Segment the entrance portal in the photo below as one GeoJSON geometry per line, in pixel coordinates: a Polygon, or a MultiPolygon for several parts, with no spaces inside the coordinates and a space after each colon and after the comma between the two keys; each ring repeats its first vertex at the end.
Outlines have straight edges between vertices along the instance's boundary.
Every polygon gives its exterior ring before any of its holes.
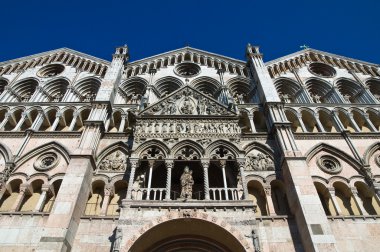
{"type": "Polygon", "coordinates": [[[135,252],[145,251],[150,252],[180,252],[178,251],[185,252],[204,252],[208,251],[223,252],[233,252],[246,251],[242,245],[231,233],[219,226],[210,222],[198,219],[188,218],[172,220],[157,225],[146,232],[132,245],[130,251],[135,252]]]}

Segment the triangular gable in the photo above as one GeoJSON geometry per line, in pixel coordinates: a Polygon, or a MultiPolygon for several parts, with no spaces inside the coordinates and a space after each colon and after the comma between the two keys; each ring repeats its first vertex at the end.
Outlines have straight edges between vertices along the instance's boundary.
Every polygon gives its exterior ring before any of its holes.
{"type": "Polygon", "coordinates": [[[225,106],[221,104],[213,98],[202,93],[189,86],[185,86],[169,95],[158,102],[151,105],[142,111],[141,111],[139,115],[144,116],[154,115],[167,116],[210,116],[210,115],[217,116],[236,116],[236,113],[230,110],[225,106]]]}
{"type": "Polygon", "coordinates": [[[291,70],[299,68],[307,63],[316,62],[320,62],[324,63],[340,68],[345,68],[352,71],[356,72],[360,72],[367,75],[376,76],[380,76],[380,74],[377,72],[378,66],[375,64],[351,58],[330,53],[309,48],[302,50],[282,57],[265,63],[272,77],[276,76],[291,70]]]}
{"type": "Polygon", "coordinates": [[[90,55],[86,54],[67,48],[62,48],[54,50],[48,51],[41,53],[19,58],[7,61],[0,62],[0,74],[9,74],[18,70],[21,69],[25,70],[39,65],[44,65],[55,62],[62,63],[75,67],[80,67],[83,71],[87,71],[91,73],[100,74],[104,73],[106,68],[110,66],[110,62],[90,55]]]}
{"type": "Polygon", "coordinates": [[[174,55],[182,54],[191,53],[211,58],[215,61],[225,62],[229,62],[243,66],[245,66],[246,62],[244,61],[225,56],[210,52],[186,46],[186,47],[181,48],[163,53],[155,55],[145,58],[139,60],[133,61],[128,64],[130,66],[137,65],[141,65],[160,59],[173,56],[174,55]]]}

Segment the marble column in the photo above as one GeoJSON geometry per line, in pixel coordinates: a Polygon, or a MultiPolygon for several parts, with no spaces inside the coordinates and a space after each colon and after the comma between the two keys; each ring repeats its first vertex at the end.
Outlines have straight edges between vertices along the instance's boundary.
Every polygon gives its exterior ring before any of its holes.
{"type": "Polygon", "coordinates": [[[220,165],[222,170],[223,180],[225,195],[225,199],[228,200],[229,200],[228,193],[228,189],[226,177],[225,166],[226,168],[226,160],[220,160],[220,165]]]}
{"type": "Polygon", "coordinates": [[[126,199],[132,199],[132,191],[134,180],[136,169],[139,162],[140,161],[136,158],[131,158],[130,161],[131,166],[131,170],[129,178],[128,187],[127,192],[126,199]]]}
{"type": "Polygon", "coordinates": [[[167,170],[166,187],[165,201],[166,200],[170,200],[171,188],[171,182],[172,170],[174,166],[174,160],[166,159],[165,162],[167,170]]]}
{"type": "Polygon", "coordinates": [[[113,188],[110,184],[107,184],[104,188],[104,196],[103,203],[101,207],[100,216],[104,216],[106,215],[108,206],[111,199],[111,196],[114,195],[113,188]]]}
{"type": "Polygon", "coordinates": [[[209,181],[208,170],[210,162],[208,159],[202,159],[201,162],[202,168],[203,166],[204,183],[204,192],[205,200],[210,200],[210,196],[209,181]]]}
{"type": "Polygon", "coordinates": [[[42,212],[46,202],[47,196],[52,193],[49,185],[43,184],[45,185],[42,185],[40,198],[39,199],[35,207],[34,212],[42,212]]]}

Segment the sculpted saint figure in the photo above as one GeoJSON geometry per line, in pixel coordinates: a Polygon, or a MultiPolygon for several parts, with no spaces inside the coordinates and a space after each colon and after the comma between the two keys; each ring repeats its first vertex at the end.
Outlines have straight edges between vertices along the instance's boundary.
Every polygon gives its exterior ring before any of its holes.
{"type": "Polygon", "coordinates": [[[188,199],[192,197],[192,189],[194,182],[192,175],[192,171],[190,170],[188,166],[186,166],[183,173],[180,178],[181,186],[181,193],[180,198],[184,199],[188,199]]]}

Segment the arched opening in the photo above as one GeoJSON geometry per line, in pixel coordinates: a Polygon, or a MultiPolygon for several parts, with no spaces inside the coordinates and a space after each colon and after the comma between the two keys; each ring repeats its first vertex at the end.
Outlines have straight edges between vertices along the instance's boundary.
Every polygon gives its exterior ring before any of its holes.
{"type": "Polygon", "coordinates": [[[356,131],[353,126],[347,114],[342,111],[338,111],[338,117],[342,125],[345,130],[349,130],[351,132],[356,132],[356,131]]]}
{"type": "Polygon", "coordinates": [[[371,110],[368,110],[367,113],[369,117],[369,119],[372,123],[378,132],[380,129],[380,119],[378,115],[378,112],[376,112],[376,113],[371,110]]]}
{"type": "Polygon", "coordinates": [[[20,186],[22,182],[20,179],[18,179],[11,181],[9,184],[8,190],[6,190],[0,202],[0,211],[4,212],[11,211],[13,206],[15,203],[19,195],[20,191],[20,186]]]}
{"type": "Polygon", "coordinates": [[[33,95],[36,90],[38,83],[36,80],[32,80],[31,79],[27,80],[24,80],[12,86],[12,89],[17,96],[18,97],[14,97],[13,101],[24,102],[29,102],[30,99],[33,95]]]}
{"type": "Polygon", "coordinates": [[[85,102],[89,102],[93,100],[95,98],[98,91],[100,87],[101,82],[97,79],[92,78],[89,78],[82,80],[75,84],[74,87],[79,94],[80,94],[80,100],[85,102]]]}
{"type": "Polygon", "coordinates": [[[264,115],[261,111],[254,111],[253,114],[253,120],[256,131],[257,132],[266,132],[268,131],[266,125],[266,123],[264,115]]]}
{"type": "Polygon", "coordinates": [[[356,189],[357,187],[358,195],[365,210],[369,215],[379,215],[380,213],[380,207],[379,203],[376,198],[373,191],[371,191],[369,187],[365,184],[362,182],[357,182],[356,181],[355,185],[356,189]]]}
{"type": "Polygon", "coordinates": [[[306,88],[312,100],[312,102],[317,103],[337,103],[341,102],[340,98],[339,97],[336,93],[337,92],[330,90],[332,89],[331,85],[325,82],[315,79],[313,79],[306,82],[306,88]]]}
{"type": "Polygon", "coordinates": [[[324,185],[319,182],[314,182],[317,192],[321,202],[326,215],[329,216],[336,216],[337,214],[332,200],[330,196],[330,194],[328,190],[324,185]]]}
{"type": "Polygon", "coordinates": [[[355,110],[352,111],[353,118],[359,128],[361,132],[371,132],[371,131],[365,119],[363,114],[355,110]]]}
{"type": "Polygon", "coordinates": [[[271,192],[275,213],[278,215],[287,215],[290,213],[286,194],[284,186],[282,182],[278,180],[275,180],[270,183],[271,185],[271,192]]]}
{"type": "Polygon", "coordinates": [[[130,249],[130,251],[164,252],[169,251],[175,252],[184,251],[203,252],[207,251],[220,252],[238,252],[246,251],[240,242],[230,233],[221,227],[210,222],[202,220],[189,218],[171,220],[157,225],[146,232],[134,243],[130,249]]]}
{"type": "Polygon", "coordinates": [[[303,132],[302,127],[301,127],[297,116],[292,112],[286,109],[285,114],[289,122],[291,122],[291,127],[292,131],[296,133],[301,132],[303,132]]]}
{"type": "Polygon", "coordinates": [[[276,89],[282,101],[286,103],[300,103],[305,102],[307,101],[301,91],[301,88],[298,83],[295,82],[287,79],[281,79],[277,81],[276,80],[275,85],[276,89]]]}
{"type": "Polygon", "coordinates": [[[264,216],[268,215],[267,204],[265,193],[262,185],[257,181],[250,181],[247,186],[249,195],[248,194],[248,199],[253,201],[257,206],[256,211],[256,215],[259,216],[264,216]]]}
{"type": "MultiPolygon", "coordinates": [[[[186,167],[188,167],[191,173],[194,183],[192,187],[192,192],[191,199],[204,200],[204,184],[203,171],[199,161],[176,160],[174,164],[174,168],[172,172],[171,181],[172,181],[171,192],[171,199],[177,199],[182,198],[181,191],[182,193],[182,187],[181,178],[183,174],[186,167]]],[[[177,157],[180,158],[182,157],[177,157]]]]}
{"type": "Polygon", "coordinates": [[[96,181],[92,183],[92,192],[91,192],[86,205],[85,211],[85,215],[94,216],[99,215],[100,213],[103,202],[104,196],[104,189],[105,183],[102,181],[96,181]]]}
{"type": "Polygon", "coordinates": [[[114,194],[110,202],[109,203],[107,210],[106,215],[111,216],[115,216],[119,215],[120,210],[119,207],[121,203],[122,200],[126,198],[127,189],[128,185],[126,181],[122,180],[118,181],[114,184],[114,194]]]}
{"type": "Polygon", "coordinates": [[[52,208],[55,201],[57,195],[59,191],[62,181],[61,179],[54,181],[51,188],[51,192],[47,194],[46,198],[45,203],[42,209],[42,212],[50,212],[52,208]]]}
{"type": "Polygon", "coordinates": [[[331,115],[325,111],[321,110],[318,111],[319,119],[323,127],[326,132],[337,132],[336,126],[334,124],[331,115]]]}
{"type": "Polygon", "coordinates": [[[333,185],[335,189],[335,196],[338,203],[339,207],[342,212],[342,215],[360,215],[359,209],[358,208],[352,195],[351,191],[346,185],[341,182],[335,182],[333,185]]]}
{"type": "Polygon", "coordinates": [[[36,207],[37,203],[39,200],[41,196],[42,190],[42,184],[45,183],[41,180],[36,180],[32,182],[30,188],[30,194],[25,194],[25,195],[22,202],[20,206],[20,212],[29,212],[33,211],[36,207]]]}
{"type": "Polygon", "coordinates": [[[360,94],[361,88],[358,84],[349,80],[341,80],[337,81],[336,86],[343,98],[346,103],[365,103],[366,101],[367,100],[363,97],[365,93],[360,94]]]}
{"type": "Polygon", "coordinates": [[[318,129],[316,121],[314,117],[309,111],[303,110],[301,113],[303,122],[305,126],[306,131],[309,132],[318,132],[318,129]]]}
{"type": "Polygon", "coordinates": [[[45,89],[46,94],[48,94],[48,98],[47,96],[43,101],[54,102],[60,102],[64,96],[66,92],[67,88],[69,84],[68,81],[67,81],[63,79],[57,79],[47,83],[44,87],[44,91],[45,89]]]}
{"type": "Polygon", "coordinates": [[[376,100],[376,102],[380,102],[380,81],[376,80],[370,80],[366,82],[367,86],[369,87],[370,91],[376,100]]]}

